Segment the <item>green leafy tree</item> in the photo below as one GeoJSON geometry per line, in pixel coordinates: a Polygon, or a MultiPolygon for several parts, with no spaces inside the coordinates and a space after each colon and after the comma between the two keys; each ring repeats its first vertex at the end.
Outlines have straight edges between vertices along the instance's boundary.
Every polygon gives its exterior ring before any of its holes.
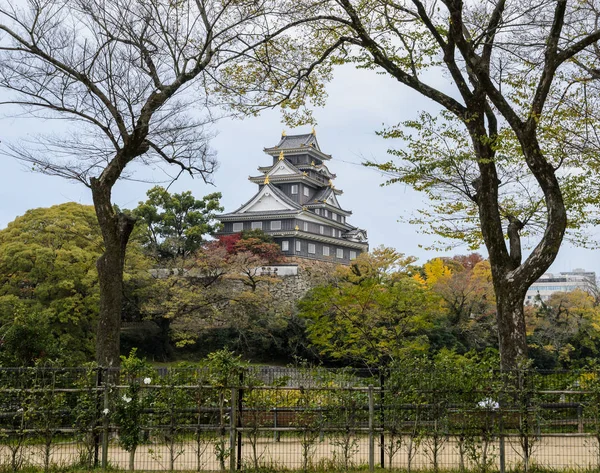
{"type": "Polygon", "coordinates": [[[370,365],[393,360],[403,353],[428,351],[427,330],[431,328],[441,308],[439,299],[421,282],[412,277],[410,264],[414,261],[388,248],[379,248],[371,254],[361,254],[353,265],[340,268],[336,282],[312,289],[306,297],[299,302],[299,315],[307,320],[308,338],[321,352],[334,358],[349,359],[366,363],[370,365]]]}
{"type": "Polygon", "coordinates": [[[135,455],[138,447],[143,441],[143,428],[146,424],[147,416],[144,411],[149,405],[150,397],[142,388],[143,384],[151,384],[152,368],[150,364],[137,356],[134,348],[127,357],[121,356],[121,369],[120,373],[126,386],[123,390],[117,391],[118,396],[114,402],[114,411],[111,415],[119,427],[119,445],[129,453],[129,470],[133,472],[135,465],[135,455]]]}
{"type": "Polygon", "coordinates": [[[444,346],[454,348],[462,352],[466,352],[472,349],[480,351],[488,347],[497,347],[497,329],[495,323],[495,299],[489,262],[485,260],[479,260],[456,257],[446,261],[453,266],[451,273],[439,278],[430,285],[430,279],[426,280],[432,291],[442,299],[444,317],[439,319],[435,331],[430,334],[430,338],[436,338],[431,343],[437,347],[444,346]],[[461,260],[466,261],[465,266],[458,262],[461,260]]]}
{"type": "Polygon", "coordinates": [[[199,200],[194,197],[190,191],[171,194],[163,187],[155,186],[147,192],[148,199],[144,202],[140,202],[133,214],[137,217],[142,228],[143,243],[148,252],[159,262],[163,263],[176,259],[184,260],[200,248],[205,241],[207,235],[214,233],[220,226],[215,219],[216,212],[224,210],[219,203],[220,193],[212,193],[199,200]]]}
{"type": "Polygon", "coordinates": [[[372,163],[390,176],[388,183],[402,182],[427,193],[434,201],[424,218],[434,233],[469,243],[473,247],[486,244],[496,296],[500,353],[504,368],[514,368],[527,357],[526,331],[523,304],[527,288],[547,270],[557,255],[568,227],[575,228],[596,220],[594,185],[597,179],[598,74],[600,33],[597,6],[594,2],[511,3],[501,0],[482,2],[411,0],[395,2],[384,0],[333,0],[311,4],[329,17],[314,28],[314,34],[323,49],[341,43],[345,45],[333,60],[384,73],[443,109],[440,115],[423,114],[407,124],[384,131],[384,137],[405,139],[406,147],[391,152],[403,158],[397,162],[372,163]],[[522,237],[528,237],[533,250],[524,257],[522,250],[522,237]],[[445,74],[448,80],[437,80],[445,74]]]}
{"type": "Polygon", "coordinates": [[[527,313],[528,331],[528,341],[533,359],[537,362],[538,367],[548,368],[570,368],[577,364],[584,364],[586,359],[596,358],[600,344],[600,308],[596,303],[594,297],[585,291],[578,289],[569,292],[557,292],[551,295],[547,301],[539,301],[539,305],[532,307],[528,307],[527,313]]]}
{"type": "MultiPolygon", "coordinates": [[[[78,365],[93,358],[95,338],[98,320],[99,286],[96,262],[103,249],[103,240],[93,207],[74,203],[67,203],[56,206],[30,210],[0,231],[0,335],[2,342],[0,349],[0,363],[7,365],[30,365],[45,359],[59,361],[65,364],[78,365]]],[[[134,239],[125,266],[125,281],[132,284],[135,279],[140,282],[148,279],[148,263],[142,254],[139,244],[134,239]]],[[[128,291],[127,296],[131,298],[132,292],[128,291]]]]}
{"type": "Polygon", "coordinates": [[[94,351],[94,341],[98,312],[98,278],[95,263],[102,250],[102,239],[93,208],[74,203],[67,203],[47,208],[33,209],[9,224],[0,234],[0,331],[3,342],[0,355],[3,364],[27,365],[41,359],[57,359],[70,363],[77,364],[90,359],[94,351]]]}

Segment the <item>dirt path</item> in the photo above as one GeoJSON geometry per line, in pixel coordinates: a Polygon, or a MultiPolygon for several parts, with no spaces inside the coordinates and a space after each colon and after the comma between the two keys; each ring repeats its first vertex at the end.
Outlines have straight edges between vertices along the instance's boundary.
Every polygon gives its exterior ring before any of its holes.
{"type": "MultiPolygon", "coordinates": [[[[536,465],[555,468],[575,468],[586,469],[598,466],[598,450],[596,441],[591,437],[544,437],[534,442],[531,462],[536,465]]],[[[368,464],[368,437],[353,438],[346,446],[348,455],[344,455],[343,439],[326,438],[312,445],[309,464],[327,467],[343,467],[348,460],[348,466],[368,464]]],[[[302,446],[298,437],[283,437],[276,443],[272,436],[259,439],[256,445],[256,455],[259,465],[295,469],[301,469],[303,464],[302,446]]],[[[197,470],[216,471],[220,469],[213,442],[207,441],[202,447],[199,466],[196,444],[192,442],[178,444],[174,452],[176,459],[173,467],[177,470],[197,470]]],[[[136,453],[135,467],[139,470],[169,470],[170,451],[163,445],[141,445],[136,453]]],[[[460,463],[459,445],[454,438],[443,443],[438,453],[438,466],[445,469],[458,468],[460,463]]],[[[51,462],[58,465],[69,465],[77,463],[79,456],[77,444],[62,443],[54,446],[51,456],[51,462]]],[[[421,443],[412,460],[412,467],[416,469],[429,469],[434,465],[431,444],[425,441],[421,443]]],[[[522,464],[521,450],[515,437],[506,440],[506,468],[515,467],[522,464]]],[[[122,469],[128,468],[129,454],[114,444],[110,444],[108,455],[110,466],[122,469]]],[[[40,447],[29,446],[24,449],[24,464],[43,465],[43,453],[40,447]]],[[[397,468],[406,467],[408,439],[404,437],[400,448],[393,459],[392,466],[397,468]]],[[[251,467],[254,463],[254,455],[252,446],[248,439],[244,438],[242,449],[242,463],[251,467]]],[[[499,443],[495,442],[488,445],[487,458],[497,469],[499,465],[499,443]]],[[[482,458],[482,450],[480,446],[462,459],[467,467],[476,467],[473,458],[482,458]]],[[[10,452],[6,446],[0,446],[0,455],[2,465],[10,461],[10,452]]],[[[380,463],[380,445],[375,441],[375,465],[380,463]]],[[[226,468],[229,464],[229,459],[225,459],[226,468]]],[[[385,461],[388,468],[388,456],[385,461]]]]}

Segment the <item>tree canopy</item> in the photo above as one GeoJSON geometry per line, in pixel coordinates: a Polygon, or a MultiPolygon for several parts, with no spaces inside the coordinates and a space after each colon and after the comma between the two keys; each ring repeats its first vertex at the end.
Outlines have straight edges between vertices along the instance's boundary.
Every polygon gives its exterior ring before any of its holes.
{"type": "Polygon", "coordinates": [[[410,266],[414,260],[387,248],[378,248],[372,254],[362,253],[350,267],[339,267],[336,283],[315,287],[299,304],[299,315],[307,320],[307,332],[309,340],[322,353],[334,358],[375,365],[382,362],[387,363],[409,353],[416,354],[428,352],[429,345],[426,333],[440,313],[440,300],[421,282],[412,277],[410,266]]]}
{"type": "Polygon", "coordinates": [[[147,192],[147,200],[140,203],[133,213],[142,229],[143,243],[149,253],[157,260],[163,263],[178,258],[184,259],[200,248],[209,236],[217,230],[219,225],[215,218],[216,213],[223,210],[219,202],[222,193],[216,192],[208,195],[199,200],[194,197],[190,191],[171,194],[163,187],[155,186],[147,192]]]}
{"type": "Polygon", "coordinates": [[[75,363],[89,361],[93,354],[95,334],[98,312],[98,283],[95,263],[102,250],[102,239],[93,208],[74,203],[67,203],[47,208],[33,209],[9,224],[6,229],[0,231],[0,318],[3,343],[0,358],[3,364],[29,364],[38,359],[58,359],[75,363]],[[27,345],[27,355],[21,353],[27,345]]]}

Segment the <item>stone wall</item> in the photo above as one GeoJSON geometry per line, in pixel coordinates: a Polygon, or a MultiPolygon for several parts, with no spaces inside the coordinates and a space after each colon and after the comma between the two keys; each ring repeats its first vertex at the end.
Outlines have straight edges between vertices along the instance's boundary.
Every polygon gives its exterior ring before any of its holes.
{"type": "MultiPolygon", "coordinates": [[[[297,258],[287,258],[290,264],[282,265],[286,267],[285,270],[277,270],[282,276],[277,276],[277,282],[270,285],[270,290],[275,302],[282,304],[293,304],[300,299],[312,288],[318,285],[325,283],[333,277],[337,265],[330,263],[314,260],[309,260],[297,258]],[[291,275],[288,268],[292,265],[298,269],[295,275],[291,275]]],[[[275,265],[271,268],[276,268],[279,266],[275,265]]]]}

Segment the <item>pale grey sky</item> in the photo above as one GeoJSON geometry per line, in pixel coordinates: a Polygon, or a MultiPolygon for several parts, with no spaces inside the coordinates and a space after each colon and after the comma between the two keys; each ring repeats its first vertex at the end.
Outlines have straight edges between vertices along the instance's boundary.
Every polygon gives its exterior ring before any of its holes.
{"type": "MultiPolygon", "coordinates": [[[[384,126],[415,117],[419,110],[436,110],[432,103],[412,92],[389,77],[347,66],[336,70],[335,78],[328,86],[329,97],[326,107],[315,111],[317,138],[323,151],[334,156],[328,167],[337,174],[336,187],[345,191],[339,200],[342,207],[354,211],[349,223],[367,229],[371,247],[382,245],[391,246],[408,255],[415,255],[423,262],[440,254],[422,250],[418,244],[428,245],[432,239],[417,232],[417,228],[397,221],[402,216],[409,216],[421,203],[421,196],[405,186],[398,185],[379,187],[385,179],[377,172],[359,165],[366,158],[382,161],[386,159],[386,151],[390,144],[374,134],[384,126]]],[[[223,119],[215,125],[216,136],[211,145],[217,152],[220,168],[214,177],[215,187],[205,185],[201,180],[184,177],[170,188],[176,191],[190,190],[198,197],[217,190],[222,192],[225,211],[232,211],[254,194],[256,186],[247,181],[248,176],[257,174],[256,167],[270,163],[270,158],[261,151],[277,143],[284,128],[278,111],[268,111],[258,117],[241,120],[223,119]]],[[[30,172],[23,165],[3,156],[0,180],[0,229],[30,208],[49,206],[68,201],[91,204],[90,191],[82,185],[30,172]]],[[[600,272],[600,251],[584,250],[565,244],[550,271],[568,271],[578,267],[600,272]]],[[[0,140],[4,142],[53,126],[41,120],[5,118],[0,120],[0,140]]],[[[124,208],[132,208],[145,198],[145,192],[151,185],[122,180],[114,191],[114,202],[124,208]]],[[[164,179],[164,175],[145,168],[142,173],[146,178],[164,179]]],[[[309,132],[310,126],[286,130],[289,134],[309,132]]],[[[441,85],[446,79],[441,75],[430,79],[441,85]]],[[[468,248],[457,248],[454,253],[468,253],[468,248]]]]}

